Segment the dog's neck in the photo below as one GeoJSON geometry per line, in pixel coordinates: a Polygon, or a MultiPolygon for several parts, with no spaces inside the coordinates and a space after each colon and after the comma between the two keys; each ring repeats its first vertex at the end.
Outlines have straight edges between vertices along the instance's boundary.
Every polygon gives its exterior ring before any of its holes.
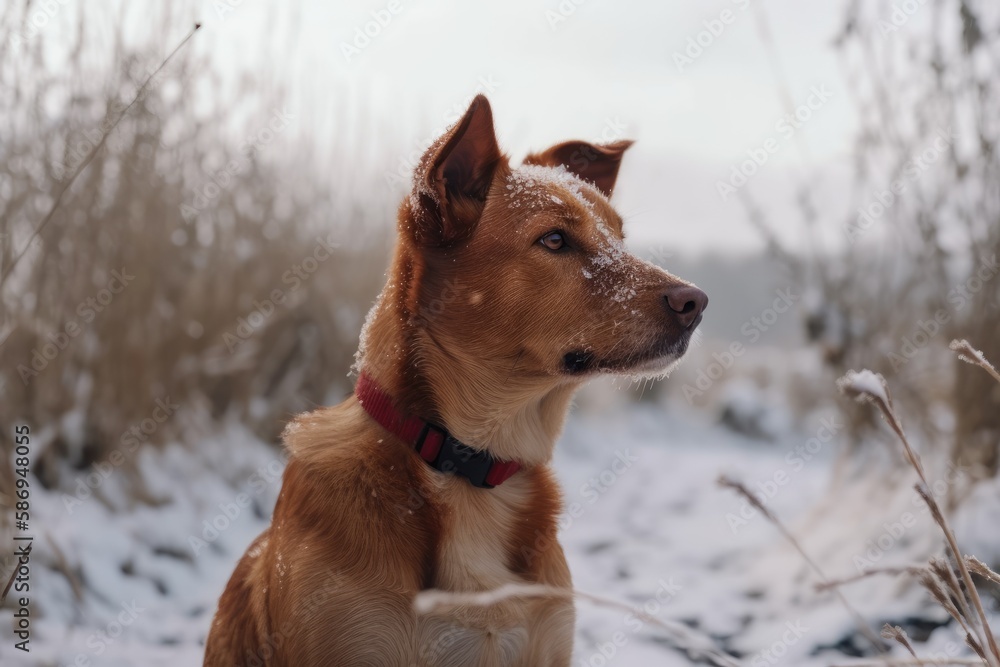
{"type": "Polygon", "coordinates": [[[575,387],[568,385],[560,385],[540,395],[527,387],[519,390],[503,384],[503,377],[496,378],[497,386],[491,386],[489,382],[477,382],[473,377],[465,376],[461,378],[443,378],[431,380],[430,384],[437,389],[435,396],[443,421],[454,436],[473,447],[488,450],[493,456],[507,460],[515,460],[526,466],[546,464],[551,460],[556,442],[561,432],[575,387]]]}
{"type": "Polygon", "coordinates": [[[578,383],[542,378],[527,379],[509,375],[509,364],[463,357],[461,350],[444,351],[428,333],[412,323],[406,323],[398,287],[389,284],[369,314],[358,355],[358,367],[387,392],[404,412],[443,425],[456,438],[473,448],[486,450],[496,458],[517,461],[527,468],[550,462],[578,383]]]}

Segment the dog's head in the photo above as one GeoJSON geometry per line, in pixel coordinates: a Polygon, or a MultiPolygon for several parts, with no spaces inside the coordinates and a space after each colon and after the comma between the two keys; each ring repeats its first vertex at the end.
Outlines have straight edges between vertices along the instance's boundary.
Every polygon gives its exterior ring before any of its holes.
{"type": "Polygon", "coordinates": [[[707,296],[696,287],[629,253],[623,242],[623,220],[609,202],[627,141],[598,145],[573,140],[529,156],[520,167],[512,168],[497,145],[489,101],[478,95],[462,119],[429,148],[416,171],[413,194],[402,204],[400,233],[418,256],[409,268],[415,273],[407,308],[420,339],[462,363],[496,365],[506,377],[576,379],[600,373],[646,376],[665,374],[683,355],[707,304],[707,296]]]}
{"type": "Polygon", "coordinates": [[[489,102],[479,95],[461,120],[428,149],[415,172],[413,190],[399,208],[399,241],[385,289],[365,324],[357,366],[379,382],[405,411],[441,423],[463,442],[489,448],[498,457],[530,464],[548,460],[574,389],[585,379],[602,373],[646,377],[666,374],[683,355],[708,301],[703,291],[628,252],[623,243],[622,219],[609,202],[627,140],[604,145],[569,141],[528,157],[522,166],[513,169],[497,145],[489,102]]]}

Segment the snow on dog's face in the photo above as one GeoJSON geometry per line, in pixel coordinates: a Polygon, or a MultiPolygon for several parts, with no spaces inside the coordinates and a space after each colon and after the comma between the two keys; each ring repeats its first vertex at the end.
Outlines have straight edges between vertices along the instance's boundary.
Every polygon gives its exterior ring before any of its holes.
{"type": "Polygon", "coordinates": [[[601,146],[569,141],[528,157],[520,168],[512,168],[497,146],[489,103],[480,95],[459,123],[429,149],[416,173],[414,193],[405,203],[404,228],[423,250],[416,299],[417,324],[436,347],[471,363],[495,360],[513,377],[578,377],[602,372],[640,376],[666,374],[685,352],[708,299],[698,288],[629,253],[623,243],[622,219],[609,203],[622,155],[632,142],[622,141],[601,146]]]}

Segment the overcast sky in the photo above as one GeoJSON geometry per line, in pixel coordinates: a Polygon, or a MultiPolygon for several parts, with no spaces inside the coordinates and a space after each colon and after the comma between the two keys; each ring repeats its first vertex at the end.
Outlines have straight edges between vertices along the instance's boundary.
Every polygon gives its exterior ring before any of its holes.
{"type": "MultiPolygon", "coordinates": [[[[448,0],[362,0],[348,3],[308,0],[273,3],[256,0],[211,0],[181,10],[205,25],[189,47],[211,57],[222,73],[221,87],[236,90],[240,73],[248,73],[262,89],[281,84],[288,107],[299,114],[295,129],[307,135],[318,151],[349,145],[381,165],[378,174],[406,168],[410,158],[457,116],[474,92],[485,92],[492,102],[501,145],[517,161],[527,152],[567,139],[633,138],[639,141],[625,158],[615,202],[626,217],[631,242],[679,252],[753,250],[762,246],[735,194],[723,202],[717,183],[728,181],[734,166],[769,144],[767,161],[743,188],[764,205],[791,244],[802,231],[793,214],[794,186],[806,179],[818,189],[819,205],[843,203],[853,134],[853,111],[831,39],[841,24],[841,2],[803,2],[799,0],[721,0],[674,2],[631,0],[512,0],[491,3],[448,0]],[[794,106],[813,104],[807,119],[790,138],[777,79],[780,71],[794,106]],[[761,36],[761,25],[769,28],[775,50],[770,55],[761,36]],[[376,34],[358,42],[358,28],[376,34]],[[689,40],[700,40],[700,53],[689,49],[689,40]],[[676,53],[689,60],[678,65],[676,53]]],[[[164,26],[140,7],[128,4],[130,31],[138,41],[150,33],[170,44],[183,35],[164,35],[164,26]]]]}

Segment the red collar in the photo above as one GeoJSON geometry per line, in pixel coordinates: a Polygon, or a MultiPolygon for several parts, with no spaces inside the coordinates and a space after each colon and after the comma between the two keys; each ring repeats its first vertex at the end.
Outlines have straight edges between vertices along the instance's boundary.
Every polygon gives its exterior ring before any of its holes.
{"type": "Polygon", "coordinates": [[[414,447],[418,453],[432,468],[445,473],[453,473],[466,477],[475,487],[490,488],[500,485],[520,469],[519,462],[496,459],[486,451],[473,449],[457,440],[444,428],[415,416],[404,415],[394,405],[391,397],[374,382],[367,374],[362,372],[355,387],[355,394],[368,415],[383,427],[408,445],[414,447]]]}

